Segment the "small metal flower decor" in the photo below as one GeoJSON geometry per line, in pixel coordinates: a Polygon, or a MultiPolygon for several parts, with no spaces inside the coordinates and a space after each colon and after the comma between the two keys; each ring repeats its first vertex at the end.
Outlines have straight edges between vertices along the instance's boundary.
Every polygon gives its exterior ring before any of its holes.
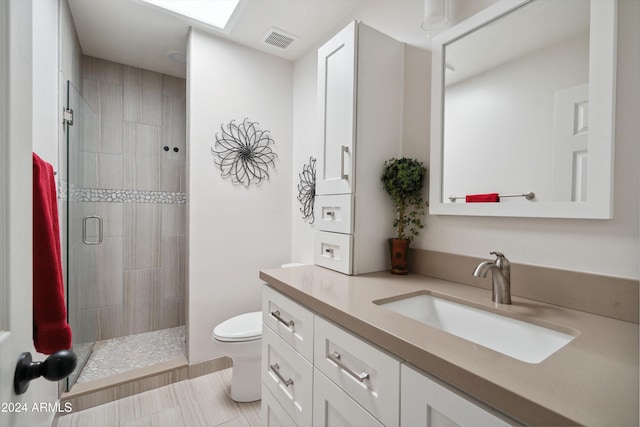
{"type": "Polygon", "coordinates": [[[299,174],[300,182],[298,185],[298,194],[297,198],[301,205],[300,211],[303,215],[303,220],[307,220],[310,224],[314,224],[314,204],[315,196],[316,174],[316,160],[314,157],[310,157],[309,164],[303,165],[303,171],[299,174]]]}
{"type": "Polygon", "coordinates": [[[234,184],[241,184],[248,188],[251,183],[259,184],[264,179],[269,179],[269,169],[275,167],[274,161],[277,157],[270,147],[274,142],[270,135],[268,130],[264,131],[259,129],[258,122],[253,122],[246,118],[238,125],[233,119],[228,125],[221,124],[221,134],[215,133],[216,143],[211,151],[220,158],[215,160],[215,164],[221,168],[221,177],[230,177],[234,184]]]}

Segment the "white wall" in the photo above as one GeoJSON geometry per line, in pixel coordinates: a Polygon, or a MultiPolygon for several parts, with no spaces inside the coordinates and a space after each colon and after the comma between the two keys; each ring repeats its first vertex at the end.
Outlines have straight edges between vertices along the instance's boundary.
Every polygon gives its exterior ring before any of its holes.
{"type": "MultiPolygon", "coordinates": [[[[621,0],[619,6],[617,100],[614,219],[610,220],[587,220],[438,216],[430,215],[425,218],[423,234],[411,246],[416,248],[489,258],[489,250],[500,250],[515,262],[602,274],[635,279],[639,278],[639,218],[640,202],[639,151],[640,127],[638,113],[640,63],[637,41],[640,37],[637,20],[640,4],[635,0],[621,0]]],[[[430,52],[408,48],[405,60],[405,122],[403,152],[405,156],[414,157],[429,163],[429,111],[430,52]]],[[[310,63],[316,59],[312,52],[295,62],[295,99],[309,99],[315,89],[315,70],[310,63]]],[[[307,230],[295,225],[294,217],[293,253],[308,254],[307,230]]],[[[305,134],[298,138],[296,133],[295,145],[296,161],[302,161],[311,149],[299,147],[308,142],[305,134]]],[[[294,129],[304,128],[315,116],[315,110],[295,116],[294,129]]],[[[372,16],[365,3],[355,18],[372,16]]]]}
{"type": "Polygon", "coordinates": [[[313,264],[313,225],[308,221],[303,220],[303,216],[300,211],[301,205],[297,199],[298,191],[299,177],[304,165],[309,164],[310,157],[318,158],[319,154],[317,150],[320,142],[318,127],[317,104],[317,52],[313,49],[294,63],[294,91],[293,138],[295,142],[293,147],[292,214],[292,261],[309,264],[313,264]]]}
{"type": "Polygon", "coordinates": [[[191,364],[220,356],[211,339],[213,327],[221,321],[244,312],[260,310],[261,282],[257,276],[260,269],[275,267],[291,260],[291,239],[292,167],[293,67],[292,63],[198,31],[194,29],[189,36],[187,81],[188,91],[187,109],[189,176],[188,199],[189,270],[188,289],[189,360],[191,364]],[[215,165],[211,149],[215,144],[215,134],[220,132],[220,126],[234,119],[240,123],[246,117],[260,123],[261,129],[269,131],[275,143],[272,147],[278,156],[269,181],[246,188],[221,177],[220,169],[215,165]]]}
{"type": "Polygon", "coordinates": [[[34,31],[33,40],[33,86],[34,96],[33,113],[35,118],[33,133],[33,149],[40,157],[53,165],[54,169],[58,170],[58,117],[60,110],[58,102],[58,1],[33,1],[33,18],[34,31]]]}

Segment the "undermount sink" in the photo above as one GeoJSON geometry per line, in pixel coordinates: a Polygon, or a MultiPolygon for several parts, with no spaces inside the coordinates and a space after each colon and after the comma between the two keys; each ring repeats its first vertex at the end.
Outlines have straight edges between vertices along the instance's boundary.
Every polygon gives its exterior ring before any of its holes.
{"type": "Polygon", "coordinates": [[[539,363],[560,349],[574,339],[574,335],[480,309],[471,306],[435,296],[425,292],[376,301],[374,303],[393,311],[459,337],[522,361],[530,363],[539,363]]]}

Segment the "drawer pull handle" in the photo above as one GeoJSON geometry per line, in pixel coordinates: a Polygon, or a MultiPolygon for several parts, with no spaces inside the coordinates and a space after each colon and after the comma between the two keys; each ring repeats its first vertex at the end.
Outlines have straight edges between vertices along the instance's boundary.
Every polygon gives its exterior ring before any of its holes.
{"type": "Polygon", "coordinates": [[[277,319],[280,322],[286,326],[290,328],[292,328],[294,325],[295,324],[293,320],[289,320],[289,321],[286,320],[281,317],[281,313],[278,311],[273,311],[275,312],[271,312],[271,315],[277,319]]]}
{"type": "Polygon", "coordinates": [[[285,379],[282,375],[279,370],[280,368],[278,364],[269,365],[271,369],[281,382],[287,387],[291,385],[293,385],[294,381],[290,378],[289,379],[285,379]]]}
{"type": "Polygon", "coordinates": [[[338,352],[334,352],[331,354],[327,354],[327,358],[336,364],[336,365],[360,382],[364,382],[364,380],[368,380],[370,377],[368,373],[366,372],[357,373],[350,368],[345,365],[341,360],[341,356],[338,352]]]}

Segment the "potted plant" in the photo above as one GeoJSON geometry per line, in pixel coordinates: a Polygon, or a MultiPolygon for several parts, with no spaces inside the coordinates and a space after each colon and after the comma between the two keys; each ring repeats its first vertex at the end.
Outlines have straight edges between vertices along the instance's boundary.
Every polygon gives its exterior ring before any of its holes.
{"type": "Polygon", "coordinates": [[[404,158],[398,159],[392,158],[384,163],[384,171],[381,178],[385,190],[390,196],[396,207],[397,215],[394,224],[397,230],[397,237],[388,239],[391,259],[391,274],[407,274],[407,253],[409,245],[418,234],[420,229],[424,228],[421,219],[425,212],[425,204],[422,197],[422,190],[424,178],[427,170],[419,160],[404,158]]]}

